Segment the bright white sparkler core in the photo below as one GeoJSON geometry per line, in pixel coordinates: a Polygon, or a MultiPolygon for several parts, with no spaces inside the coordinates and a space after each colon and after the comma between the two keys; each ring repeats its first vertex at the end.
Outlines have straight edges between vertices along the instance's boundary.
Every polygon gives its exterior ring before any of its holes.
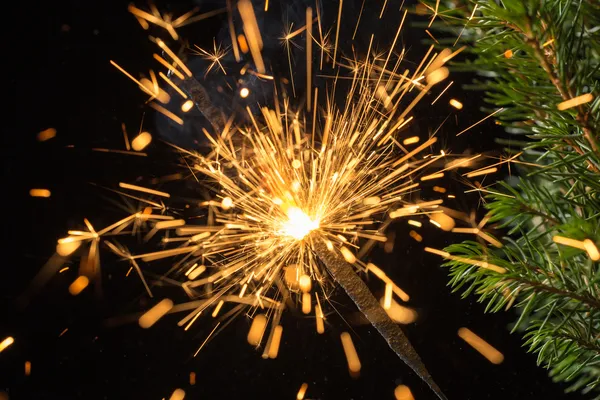
{"type": "Polygon", "coordinates": [[[301,240],[312,231],[319,228],[319,220],[312,220],[307,214],[297,207],[290,207],[287,211],[288,220],[283,225],[283,233],[286,235],[298,240],[301,240]]]}

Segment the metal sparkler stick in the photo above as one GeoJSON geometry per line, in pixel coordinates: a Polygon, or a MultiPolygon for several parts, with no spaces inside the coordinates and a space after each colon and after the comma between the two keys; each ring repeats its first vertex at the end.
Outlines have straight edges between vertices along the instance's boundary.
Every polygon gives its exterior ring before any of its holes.
{"type": "Polygon", "coordinates": [[[441,400],[448,400],[434,381],[416,351],[400,328],[389,317],[363,281],[354,271],[351,265],[344,260],[340,255],[328,250],[325,244],[318,239],[313,241],[313,250],[326,267],[337,283],[341,286],[363,314],[378,331],[398,357],[416,373],[431,389],[441,400]]]}

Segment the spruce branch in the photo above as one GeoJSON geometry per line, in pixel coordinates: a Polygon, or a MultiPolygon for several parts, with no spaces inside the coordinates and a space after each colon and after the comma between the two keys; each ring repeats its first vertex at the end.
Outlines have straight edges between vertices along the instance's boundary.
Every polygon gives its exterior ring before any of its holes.
{"type": "MultiPolygon", "coordinates": [[[[600,243],[600,4],[589,0],[448,0],[440,4],[435,0],[422,0],[431,10],[438,9],[433,28],[456,36],[469,47],[464,60],[454,64],[455,70],[475,73],[478,77],[468,89],[484,91],[486,103],[506,109],[495,117],[510,135],[519,135],[518,140],[503,140],[503,144],[520,147],[517,169],[518,185],[500,181],[487,197],[486,209],[489,221],[504,229],[501,249],[473,241],[467,241],[446,247],[451,287],[465,296],[476,295],[490,313],[514,308],[519,315],[512,330],[522,332],[527,350],[537,354],[538,364],[545,366],[553,380],[569,383],[568,391],[593,392],[600,399],[600,261],[595,253],[600,243]],[[559,104],[587,93],[592,95],[592,101],[563,110],[559,104]],[[501,267],[495,270],[480,268],[486,263],[501,267]]],[[[439,43],[453,43],[454,39],[438,38],[439,43]]]]}

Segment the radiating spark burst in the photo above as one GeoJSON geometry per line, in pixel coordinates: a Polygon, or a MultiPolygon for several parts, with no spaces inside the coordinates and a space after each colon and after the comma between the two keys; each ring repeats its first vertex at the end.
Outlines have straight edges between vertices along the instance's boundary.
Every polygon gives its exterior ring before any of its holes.
{"type": "MultiPolygon", "coordinates": [[[[86,220],[87,231],[69,231],[69,236],[58,241],[57,252],[64,257],[79,252],[84,258],[73,294],[81,292],[98,273],[100,243],[135,269],[151,298],[153,294],[145,276],[145,263],[168,259],[173,266],[158,279],[182,288],[191,301],[178,305],[165,298],[139,318],[139,325],[149,328],[167,313],[188,312],[177,324],[187,330],[202,316],[217,319],[214,327],[196,352],[234,316],[249,308],[248,315],[254,316],[247,342],[257,347],[266,342],[263,358],[276,358],[282,333],[281,314],[288,306],[301,303],[303,310],[314,315],[317,333],[324,333],[326,317],[322,301],[329,301],[333,283],[312,247],[320,242],[352,264],[357,272],[374,273],[386,286],[385,308],[398,310],[392,294],[407,302],[410,297],[376,266],[361,261],[374,242],[388,243],[385,230],[392,219],[426,214],[438,226],[453,229],[436,208],[444,201],[411,201],[411,195],[418,191],[422,181],[433,179],[458,166],[448,166],[441,171],[431,171],[431,166],[447,157],[445,152],[426,155],[438,138],[402,135],[412,120],[411,111],[427,94],[439,98],[451,83],[439,95],[431,90],[449,75],[445,64],[461,50],[433,53],[433,46],[419,63],[404,67],[405,49],[395,49],[407,12],[403,14],[391,47],[377,52],[372,35],[365,57],[347,56],[337,47],[343,5],[340,1],[334,47],[330,45],[333,27],[324,35],[319,8],[306,13],[306,26],[295,29],[291,24],[282,39],[289,57],[291,79],[294,74],[291,53],[294,36],[305,34],[307,49],[314,43],[320,53],[319,70],[323,70],[323,55],[329,55],[333,65],[327,74],[311,76],[309,67],[305,91],[314,95],[305,110],[303,101],[294,100],[274,82],[276,97],[256,115],[247,107],[248,124],[235,125],[229,121],[222,131],[203,131],[211,145],[210,152],[201,154],[180,148],[192,178],[201,173],[213,181],[214,198],[201,203],[209,211],[206,218],[197,215],[184,219],[156,197],[171,200],[170,193],[121,181],[119,194],[140,202],[141,206],[126,217],[98,231],[86,220]],[[120,238],[141,232],[146,243],[158,234],[162,248],[133,255],[120,238]],[[329,78],[327,89],[321,96],[313,85],[316,77],[329,78]],[[347,83],[341,105],[334,101],[341,82],[347,83]],[[422,142],[410,151],[403,147],[422,142]]],[[[151,70],[150,79],[136,79],[114,61],[110,62],[149,96],[149,105],[181,125],[182,117],[153,101],[170,101],[160,83],[165,83],[189,102],[195,99],[182,89],[182,83],[193,78],[191,71],[160,38],[155,40],[165,56],[153,56],[169,73],[159,72],[160,82],[151,70]]],[[[270,73],[261,56],[262,40],[250,1],[244,0],[238,4],[248,48],[239,43],[243,53],[250,51],[259,74],[270,73]]],[[[158,13],[146,13],[132,6],[129,10],[138,18],[165,28],[173,38],[176,28],[192,21],[190,12],[172,22],[158,13]]],[[[208,69],[227,73],[220,61],[228,51],[213,41],[213,53],[197,48],[200,54],[211,62],[208,69]]],[[[231,15],[235,9],[228,5],[229,25],[235,59],[241,61],[231,15]]],[[[149,144],[152,136],[143,132],[130,143],[137,152],[149,144]]],[[[352,362],[356,373],[361,367],[357,357],[352,362]]],[[[475,264],[489,269],[500,268],[482,262],[475,264]]],[[[247,97],[249,89],[241,88],[240,97],[247,97]]],[[[447,253],[432,249],[428,250],[448,258],[447,253]]],[[[251,71],[242,61],[240,69],[251,71]]],[[[413,230],[415,240],[423,238],[413,230]]]]}

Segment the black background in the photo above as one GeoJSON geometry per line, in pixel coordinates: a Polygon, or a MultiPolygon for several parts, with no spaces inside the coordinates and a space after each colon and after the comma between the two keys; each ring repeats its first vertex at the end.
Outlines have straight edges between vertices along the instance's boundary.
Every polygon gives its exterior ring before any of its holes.
{"type": "MultiPolygon", "coordinates": [[[[127,266],[104,259],[104,286],[101,300],[90,289],[73,298],[66,289],[76,276],[76,267],[54,277],[26,308],[18,307],[14,301],[53,252],[57,238],[65,236],[66,230],[80,228],[86,216],[97,226],[105,226],[113,220],[115,207],[105,199],[115,197],[90,183],[114,187],[117,182],[160,175],[175,168],[176,156],[157,141],[149,149],[147,158],[92,152],[93,147],[123,149],[122,122],[134,133],[145,110],[143,94],[108,63],[111,58],[133,72],[148,70],[154,48],[146,34],[127,10],[127,2],[67,1],[24,4],[17,16],[21,23],[10,36],[17,52],[5,54],[5,63],[15,70],[3,79],[15,87],[15,97],[8,99],[14,112],[4,117],[9,123],[3,135],[3,256],[0,278],[0,339],[11,334],[17,341],[0,355],[0,387],[14,399],[167,399],[175,388],[184,388],[189,399],[293,399],[302,382],[310,383],[306,399],[394,399],[393,390],[400,382],[410,386],[417,400],[436,398],[392,352],[373,329],[364,325],[351,327],[363,368],[359,379],[349,377],[338,333],[349,329],[342,319],[332,314],[324,335],[315,335],[313,320],[285,314],[283,342],[277,360],[264,360],[245,342],[250,320],[240,317],[207,345],[195,359],[190,357],[213,327],[200,321],[188,333],[176,327],[177,316],[168,316],[151,329],[143,331],[136,323],[107,328],[103,323],[107,318],[147,309],[149,304],[136,277],[124,278],[127,266]],[[43,144],[36,141],[36,133],[51,126],[57,129],[57,137],[43,144]],[[27,191],[34,187],[50,188],[52,195],[50,199],[30,198],[27,191]],[[24,361],[32,361],[32,376],[23,376],[24,361]],[[191,370],[197,374],[197,384],[191,387],[187,380],[191,370]]],[[[404,329],[431,373],[449,399],[563,399],[580,397],[562,394],[563,387],[552,383],[543,369],[535,366],[535,356],[526,354],[518,334],[509,335],[508,324],[516,319],[512,312],[488,316],[472,297],[464,301],[447,289],[447,271],[439,267],[440,260],[422,251],[423,245],[411,240],[406,223],[397,223],[391,227],[396,233],[395,253],[386,254],[379,247],[369,256],[411,295],[411,305],[420,312],[420,321],[404,329]],[[455,333],[460,326],[468,326],[505,354],[504,364],[494,366],[459,339],[455,333]]],[[[473,78],[457,74],[449,94],[466,104],[462,112],[452,111],[444,101],[436,107],[423,106],[416,110],[414,128],[422,133],[433,130],[450,114],[450,120],[441,131],[443,147],[457,153],[465,151],[498,151],[492,140],[502,133],[491,124],[483,124],[458,140],[454,134],[483,117],[481,93],[461,91],[459,83],[473,78]]],[[[367,41],[371,32],[377,31],[382,48],[393,38],[400,16],[398,1],[389,1],[384,21],[376,19],[382,4],[367,2],[357,41],[367,41]]],[[[208,45],[224,24],[219,16],[184,30],[192,43],[208,45]]],[[[425,54],[422,29],[407,24],[401,42],[410,49],[409,60],[417,61],[425,54]]],[[[425,225],[421,232],[427,244],[439,248],[457,239],[425,225]]],[[[478,195],[461,196],[449,206],[466,212],[480,205],[478,195]]],[[[361,2],[345,1],[344,17],[352,31],[361,2]]],[[[342,315],[351,316],[356,311],[343,293],[334,298],[342,315]]],[[[187,4],[159,4],[159,8],[170,7],[178,14],[190,9],[187,4]]],[[[333,21],[338,3],[325,4],[324,15],[333,21]]],[[[203,2],[202,11],[221,7],[220,1],[203,2]]],[[[377,295],[384,288],[375,280],[369,283],[377,295]]],[[[446,187],[465,190],[457,181],[447,181],[446,187]]],[[[145,127],[151,131],[153,123],[150,111],[145,127]]],[[[347,27],[341,37],[348,44],[347,27]]],[[[411,14],[409,24],[419,20],[411,14]]]]}

